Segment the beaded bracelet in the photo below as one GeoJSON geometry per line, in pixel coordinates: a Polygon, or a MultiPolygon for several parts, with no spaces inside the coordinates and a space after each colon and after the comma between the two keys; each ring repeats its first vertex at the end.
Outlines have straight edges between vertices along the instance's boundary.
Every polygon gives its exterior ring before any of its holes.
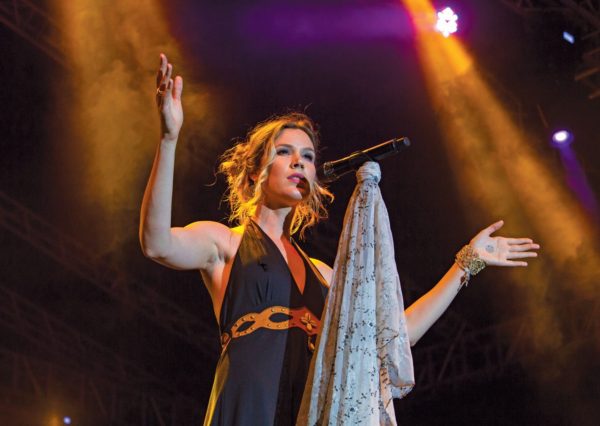
{"type": "Polygon", "coordinates": [[[484,261],[480,258],[471,245],[465,245],[456,255],[455,260],[456,264],[466,273],[461,279],[458,291],[464,286],[468,286],[470,278],[484,269],[486,265],[484,261]]]}

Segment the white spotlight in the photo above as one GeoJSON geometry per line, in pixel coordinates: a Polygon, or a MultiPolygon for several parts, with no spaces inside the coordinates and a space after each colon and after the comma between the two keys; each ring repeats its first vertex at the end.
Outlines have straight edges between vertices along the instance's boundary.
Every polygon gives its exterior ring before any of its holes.
{"type": "Polygon", "coordinates": [[[565,129],[561,129],[556,131],[552,134],[552,142],[553,142],[555,146],[564,146],[570,144],[573,140],[574,139],[574,135],[569,131],[565,129]]]}
{"type": "Polygon", "coordinates": [[[446,37],[456,32],[458,28],[458,17],[450,7],[446,7],[446,8],[439,12],[437,12],[437,17],[438,17],[435,29],[446,37]]]}

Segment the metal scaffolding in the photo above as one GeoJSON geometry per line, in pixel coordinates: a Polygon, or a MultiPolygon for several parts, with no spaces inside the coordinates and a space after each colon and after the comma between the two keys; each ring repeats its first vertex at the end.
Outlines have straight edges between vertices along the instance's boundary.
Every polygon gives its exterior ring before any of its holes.
{"type": "MultiPolygon", "coordinates": [[[[440,388],[456,385],[467,380],[488,379],[500,376],[508,369],[519,364],[529,357],[534,356],[529,350],[531,346],[531,324],[537,319],[528,315],[490,326],[469,331],[460,330],[451,338],[451,342],[441,342],[434,345],[422,347],[417,346],[413,351],[417,385],[412,392],[432,396],[440,388]]],[[[554,331],[562,336],[563,345],[594,339],[600,329],[600,299],[584,299],[562,305],[560,309],[561,329],[554,331]]]]}
{"type": "Polygon", "coordinates": [[[0,22],[28,41],[58,63],[65,68],[69,68],[62,46],[59,44],[58,37],[60,33],[60,25],[41,8],[28,0],[0,0],[0,22]]]}
{"type": "Polygon", "coordinates": [[[32,245],[73,273],[92,284],[114,299],[135,309],[155,324],[188,343],[209,357],[218,352],[219,341],[217,331],[205,322],[164,297],[149,286],[141,283],[115,267],[98,258],[87,248],[59,231],[46,221],[12,198],[0,191],[0,226],[6,229],[32,245]]]}
{"type": "Polygon", "coordinates": [[[574,75],[574,79],[588,88],[588,99],[595,99],[600,97],[600,1],[596,0],[501,0],[502,3],[524,17],[542,14],[560,14],[566,21],[570,23],[581,33],[577,42],[585,45],[578,69],[574,75]]]}
{"type": "MultiPolygon", "coordinates": [[[[18,347],[19,353],[24,351],[36,354],[42,354],[45,361],[51,362],[52,368],[62,368],[71,371],[82,371],[87,376],[100,378],[112,386],[143,390],[148,398],[152,399],[156,397],[161,400],[173,400],[182,401],[191,406],[198,405],[195,401],[178,394],[177,390],[172,385],[163,382],[137,365],[124,359],[114,352],[62,322],[34,304],[26,300],[7,288],[0,286],[0,325],[6,329],[5,338],[10,334],[16,338],[3,340],[3,346],[10,351],[10,342],[18,347]]],[[[28,359],[28,355],[19,354],[19,359],[28,359]]]]}
{"type": "Polygon", "coordinates": [[[0,356],[3,360],[0,364],[6,371],[1,372],[0,386],[4,386],[5,398],[10,399],[32,398],[46,401],[50,395],[63,394],[78,409],[87,409],[87,415],[93,413],[110,420],[112,424],[123,424],[134,413],[137,419],[164,419],[159,422],[134,420],[131,424],[177,424],[194,413],[198,415],[199,403],[182,395],[170,384],[163,382],[137,365],[128,361],[89,337],[85,336],[7,288],[0,286],[0,325],[5,329],[0,356]],[[177,415],[178,422],[164,420],[177,415]]]}
{"type": "MultiPolygon", "coordinates": [[[[114,352],[76,330],[50,314],[43,309],[27,300],[0,284],[0,325],[16,337],[10,341],[20,348],[28,347],[32,353],[44,353],[46,358],[52,358],[71,366],[123,383],[128,383],[132,385],[173,390],[170,386],[161,384],[159,379],[148,373],[136,365],[125,360],[114,352]]],[[[8,344],[9,340],[5,338],[4,347],[8,344]]]]}
{"type": "Polygon", "coordinates": [[[38,356],[25,355],[9,350],[0,348],[0,393],[2,397],[2,403],[11,414],[11,424],[18,425],[43,424],[48,424],[48,419],[43,419],[51,409],[62,415],[68,415],[73,418],[76,424],[93,426],[108,425],[156,426],[197,424],[201,420],[202,407],[190,399],[175,395],[161,395],[154,391],[149,391],[140,386],[119,384],[109,378],[99,374],[50,362],[38,356]]]}

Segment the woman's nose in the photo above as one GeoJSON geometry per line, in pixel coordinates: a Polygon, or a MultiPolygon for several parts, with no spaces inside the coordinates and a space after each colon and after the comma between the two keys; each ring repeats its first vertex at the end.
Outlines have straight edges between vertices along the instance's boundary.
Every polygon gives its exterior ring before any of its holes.
{"type": "Polygon", "coordinates": [[[291,166],[293,169],[300,168],[304,169],[304,164],[300,155],[295,155],[292,160],[292,162],[291,166]]]}

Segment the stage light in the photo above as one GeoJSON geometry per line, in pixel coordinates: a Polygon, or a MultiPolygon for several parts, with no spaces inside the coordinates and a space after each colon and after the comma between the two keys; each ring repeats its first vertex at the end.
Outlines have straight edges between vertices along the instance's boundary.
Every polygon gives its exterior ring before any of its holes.
{"type": "Polygon", "coordinates": [[[570,144],[573,140],[573,134],[568,131],[569,130],[561,129],[553,133],[552,138],[551,138],[553,143],[558,146],[564,146],[570,144]]]}
{"type": "Polygon", "coordinates": [[[575,37],[570,33],[566,31],[563,31],[563,39],[571,44],[574,44],[575,42],[575,37]]]}
{"type": "Polygon", "coordinates": [[[458,17],[450,7],[446,7],[446,8],[439,12],[437,12],[437,22],[435,28],[436,30],[444,35],[445,38],[457,31],[458,27],[457,20],[458,22],[458,17]]]}
{"type": "Polygon", "coordinates": [[[71,424],[71,418],[67,416],[66,415],[63,419],[63,423],[67,425],[71,424]]]}

